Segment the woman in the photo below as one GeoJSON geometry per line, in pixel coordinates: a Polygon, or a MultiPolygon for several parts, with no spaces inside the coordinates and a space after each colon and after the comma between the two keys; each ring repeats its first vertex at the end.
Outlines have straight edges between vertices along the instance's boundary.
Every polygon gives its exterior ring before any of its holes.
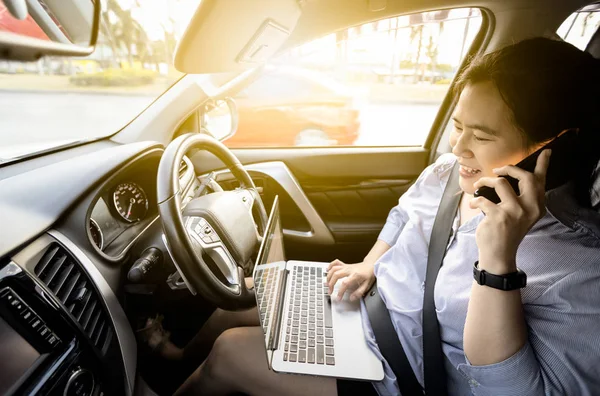
{"type": "MultiPolygon", "coordinates": [[[[600,150],[598,133],[598,72],[596,60],[566,43],[536,37],[473,60],[459,78],[456,88],[459,98],[453,117],[454,128],[450,138],[452,154],[444,155],[424,171],[391,212],[378,240],[362,263],[349,266],[337,260],[331,263],[327,277],[331,291],[338,280],[342,280],[338,296],[347,293],[359,299],[377,278],[378,286],[417,379],[423,384],[421,315],[428,244],[434,219],[453,164],[459,162],[462,195],[446,255],[436,283],[435,300],[448,375],[448,388],[451,395],[600,394],[600,366],[592,363],[600,354],[597,331],[600,326],[600,215],[591,208],[590,189],[600,150]],[[580,148],[573,159],[577,164],[573,182],[544,194],[545,175],[552,154],[547,150],[539,158],[533,174],[511,166],[568,129],[579,129],[580,148]],[[479,268],[498,275],[516,271],[517,265],[528,275],[528,286],[522,290],[502,291],[475,283],[472,274],[474,261],[479,260],[479,268]],[[495,187],[503,203],[496,205],[484,198],[473,198],[474,191],[481,186],[495,187]],[[521,194],[517,196],[500,174],[518,178],[521,194]]],[[[207,359],[179,389],[180,394],[225,394],[239,391],[249,394],[336,395],[343,383],[331,378],[278,374],[267,369],[261,327],[243,327],[227,330],[217,338],[207,359]]],[[[369,345],[384,362],[385,380],[373,384],[379,394],[399,394],[395,376],[381,355],[363,308],[363,321],[369,345]]],[[[242,314],[245,318],[257,315],[253,311],[242,314]]]]}

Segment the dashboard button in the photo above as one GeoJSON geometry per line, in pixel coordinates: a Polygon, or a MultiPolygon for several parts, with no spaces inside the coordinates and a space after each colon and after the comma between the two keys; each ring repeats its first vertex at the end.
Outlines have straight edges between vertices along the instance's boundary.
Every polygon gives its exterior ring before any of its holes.
{"type": "Polygon", "coordinates": [[[57,336],[51,333],[47,338],[47,343],[48,341],[49,345],[53,347],[59,343],[60,341],[57,336]]]}
{"type": "Polygon", "coordinates": [[[39,318],[35,318],[31,323],[31,327],[34,329],[37,329],[42,323],[40,319],[39,318]]]}
{"type": "Polygon", "coordinates": [[[21,312],[26,307],[16,296],[12,296],[14,297],[9,303],[11,308],[17,311],[17,312],[21,312]]]}
{"type": "Polygon", "coordinates": [[[43,325],[41,325],[38,330],[38,334],[39,334],[43,337],[45,337],[49,334],[47,333],[51,333],[47,326],[43,325]]]}
{"type": "Polygon", "coordinates": [[[21,319],[22,318],[26,321],[27,321],[31,320],[34,316],[33,312],[30,309],[26,308],[20,312],[21,319]]]}

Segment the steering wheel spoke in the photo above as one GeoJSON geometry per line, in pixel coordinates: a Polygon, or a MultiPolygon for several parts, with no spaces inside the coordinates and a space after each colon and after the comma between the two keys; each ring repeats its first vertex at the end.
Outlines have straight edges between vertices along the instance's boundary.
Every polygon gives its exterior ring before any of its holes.
{"type": "Polygon", "coordinates": [[[212,226],[203,217],[191,216],[186,216],[184,220],[187,232],[197,244],[199,256],[198,258],[204,262],[209,268],[211,268],[217,277],[228,282],[230,286],[240,286],[240,281],[236,263],[228,249],[212,226]],[[215,265],[209,265],[212,263],[207,263],[209,258],[215,265]],[[207,257],[203,257],[202,253],[206,253],[207,257]],[[215,273],[217,269],[220,273],[215,273]]]}
{"type": "Polygon", "coordinates": [[[234,191],[241,195],[242,200],[247,207],[254,220],[257,230],[259,238],[259,241],[262,241],[262,237],[264,233],[267,221],[266,212],[260,195],[255,187],[251,187],[249,188],[241,188],[234,191]]]}

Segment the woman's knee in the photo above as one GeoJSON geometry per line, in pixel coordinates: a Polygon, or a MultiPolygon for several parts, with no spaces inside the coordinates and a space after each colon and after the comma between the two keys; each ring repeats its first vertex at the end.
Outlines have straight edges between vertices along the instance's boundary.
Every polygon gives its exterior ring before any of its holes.
{"type": "Polygon", "coordinates": [[[239,354],[244,353],[244,346],[251,340],[247,337],[247,328],[232,328],[226,330],[217,338],[209,355],[205,363],[205,369],[206,373],[210,378],[222,381],[229,381],[234,379],[228,377],[233,373],[238,372],[239,354]]]}
{"type": "Polygon", "coordinates": [[[232,328],[246,326],[255,326],[259,325],[258,314],[255,308],[242,311],[228,311],[217,308],[212,315],[212,321],[223,331],[232,328]]]}

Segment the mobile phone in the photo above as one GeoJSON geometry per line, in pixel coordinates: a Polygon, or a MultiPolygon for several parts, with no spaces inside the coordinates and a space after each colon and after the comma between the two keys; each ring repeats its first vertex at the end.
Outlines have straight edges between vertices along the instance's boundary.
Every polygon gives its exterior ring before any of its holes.
{"type": "MultiPolygon", "coordinates": [[[[577,141],[577,130],[568,130],[518,163],[516,166],[529,172],[534,172],[537,160],[542,151],[548,148],[552,150],[549,166],[547,171],[545,191],[555,188],[569,181],[573,174],[574,166],[572,157],[577,141]]],[[[475,191],[474,197],[484,197],[496,204],[502,202],[493,187],[484,186],[475,191]]],[[[518,185],[519,181],[511,176],[504,175],[500,177],[506,178],[517,195],[521,194],[518,185]]]]}

